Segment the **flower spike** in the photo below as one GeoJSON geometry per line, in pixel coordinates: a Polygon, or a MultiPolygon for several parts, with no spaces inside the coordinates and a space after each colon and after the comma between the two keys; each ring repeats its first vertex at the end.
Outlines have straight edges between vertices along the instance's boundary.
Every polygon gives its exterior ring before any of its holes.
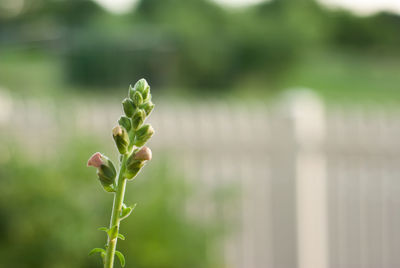
{"type": "Polygon", "coordinates": [[[123,200],[126,185],[127,181],[136,177],[145,164],[152,159],[152,151],[146,146],[144,146],[154,133],[153,127],[149,124],[142,125],[154,108],[151,98],[150,87],[145,79],[141,79],[133,86],[129,86],[128,97],[122,101],[122,105],[124,114],[119,118],[117,126],[113,128],[112,135],[120,156],[120,162],[119,171],[117,172],[112,161],[105,156],[98,152],[92,155],[88,160],[87,165],[97,168],[97,175],[101,184],[106,191],[114,193],[114,200],[112,213],[109,228],[104,227],[100,229],[107,231],[107,240],[106,249],[96,248],[90,252],[93,253],[99,252],[103,260],[105,268],[112,268],[114,263],[115,256],[119,257],[122,267],[125,263],[125,259],[120,251],[116,251],[116,245],[118,238],[125,239],[119,232],[120,222],[129,216],[134,208],[124,205],[123,200]]]}

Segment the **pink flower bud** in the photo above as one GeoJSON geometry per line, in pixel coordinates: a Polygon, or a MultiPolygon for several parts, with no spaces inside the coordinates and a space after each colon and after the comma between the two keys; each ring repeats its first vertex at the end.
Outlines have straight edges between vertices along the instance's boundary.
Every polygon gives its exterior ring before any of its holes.
{"type": "Polygon", "coordinates": [[[87,164],[88,167],[91,166],[98,168],[102,165],[104,164],[104,162],[102,158],[102,154],[98,152],[97,152],[91,156],[88,161],[87,164]]]}
{"type": "Polygon", "coordinates": [[[115,136],[122,135],[123,131],[122,133],[122,129],[119,125],[115,127],[112,129],[113,136],[115,136]]]}
{"type": "Polygon", "coordinates": [[[121,126],[117,125],[119,126],[114,127],[112,131],[114,140],[118,149],[120,153],[120,154],[124,154],[127,152],[127,148],[129,144],[129,137],[127,132],[125,128],[121,128],[121,126]]]}
{"type": "Polygon", "coordinates": [[[136,153],[134,159],[137,160],[151,160],[152,156],[152,152],[149,147],[144,146],[136,153]]]}

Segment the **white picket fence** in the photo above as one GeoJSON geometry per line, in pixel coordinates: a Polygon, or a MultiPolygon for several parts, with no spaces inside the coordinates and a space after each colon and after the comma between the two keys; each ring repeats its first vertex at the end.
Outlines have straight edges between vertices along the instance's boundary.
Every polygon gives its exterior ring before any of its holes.
{"type": "MultiPolygon", "coordinates": [[[[175,156],[174,166],[183,171],[186,178],[209,190],[219,186],[238,185],[241,189],[239,197],[231,204],[226,204],[220,214],[235,223],[237,231],[227,238],[224,244],[225,267],[230,268],[380,268],[400,267],[400,194],[400,109],[387,109],[382,106],[366,107],[343,107],[331,105],[327,108],[320,99],[308,92],[298,92],[286,96],[281,102],[267,105],[263,103],[233,104],[220,101],[191,103],[159,101],[150,120],[157,132],[151,143],[153,150],[166,150],[175,156]]],[[[118,101],[100,102],[64,101],[57,105],[54,101],[32,100],[13,100],[0,94],[0,129],[2,134],[10,134],[33,151],[44,143],[50,152],[61,141],[71,133],[84,133],[109,140],[109,132],[121,112],[118,101]]],[[[215,208],[204,199],[201,208],[205,216],[215,217],[215,208]]]]}

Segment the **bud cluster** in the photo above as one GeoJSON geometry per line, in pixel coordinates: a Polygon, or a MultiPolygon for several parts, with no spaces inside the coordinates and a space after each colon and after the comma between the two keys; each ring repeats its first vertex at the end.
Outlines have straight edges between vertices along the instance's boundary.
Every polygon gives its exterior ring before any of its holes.
{"type": "MultiPolygon", "coordinates": [[[[151,99],[150,87],[145,79],[141,79],[133,86],[129,86],[128,97],[122,101],[123,110],[125,115],[121,116],[118,121],[118,125],[113,128],[112,135],[119,153],[127,157],[124,177],[128,179],[134,178],[147,161],[151,159],[151,150],[144,146],[154,133],[152,126],[144,123],[146,119],[153,110],[154,105],[151,99]]],[[[105,190],[111,192],[115,191],[116,180],[116,174],[114,166],[110,160],[105,156],[97,153],[89,160],[88,165],[98,167],[97,173],[100,181],[105,190]]]]}
{"type": "Polygon", "coordinates": [[[120,154],[125,154],[131,150],[134,146],[141,147],[147,142],[154,133],[154,129],[148,124],[143,125],[145,120],[150,114],[154,107],[154,105],[151,100],[150,87],[145,79],[140,79],[134,86],[130,86],[129,89],[128,97],[123,100],[122,104],[125,115],[118,120],[119,126],[115,127],[113,131],[113,136],[120,154]]]}
{"type": "Polygon", "coordinates": [[[130,86],[128,94],[129,98],[123,100],[122,104],[125,115],[120,118],[119,125],[129,133],[127,137],[124,136],[125,141],[118,141],[115,139],[117,146],[121,154],[125,153],[135,146],[138,148],[131,153],[127,160],[125,178],[131,179],[136,176],[145,163],[147,161],[151,159],[151,150],[147,147],[140,148],[149,140],[154,133],[152,126],[148,124],[144,124],[145,120],[150,114],[154,107],[154,105],[151,100],[150,87],[145,79],[140,79],[134,86],[130,86]]]}
{"type": "Polygon", "coordinates": [[[114,192],[114,201],[111,219],[109,228],[103,227],[98,229],[106,232],[108,236],[106,249],[98,248],[93,249],[90,254],[98,252],[103,259],[104,267],[111,268],[113,265],[114,255],[118,256],[123,267],[125,263],[122,253],[116,250],[116,243],[117,239],[124,239],[124,236],[118,232],[120,223],[124,219],[130,215],[134,208],[134,206],[127,207],[123,202],[123,198],[125,191],[125,187],[127,180],[132,179],[136,176],[147,161],[151,160],[152,156],[152,152],[148,147],[144,146],[154,133],[152,126],[144,123],[146,119],[155,107],[151,100],[150,87],[145,79],[141,79],[133,86],[129,87],[128,98],[125,98],[122,103],[124,114],[118,121],[118,125],[112,129],[112,135],[120,155],[120,167],[117,180],[117,173],[112,161],[100,153],[95,153],[89,160],[87,165],[97,168],[97,174],[100,182],[105,190],[109,192],[114,192]]]}

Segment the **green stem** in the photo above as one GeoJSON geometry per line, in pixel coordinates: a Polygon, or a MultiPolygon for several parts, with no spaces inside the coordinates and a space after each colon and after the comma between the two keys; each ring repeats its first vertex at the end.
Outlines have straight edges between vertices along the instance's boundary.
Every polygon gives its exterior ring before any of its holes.
{"type": "Polygon", "coordinates": [[[114,199],[111,219],[110,222],[110,230],[115,226],[116,230],[109,235],[108,240],[105,259],[104,260],[104,268],[113,268],[114,259],[116,248],[117,240],[117,236],[119,232],[120,216],[121,211],[123,203],[127,180],[123,177],[126,169],[127,154],[124,154],[121,161],[120,171],[119,172],[117,190],[114,194],[114,199]]]}

